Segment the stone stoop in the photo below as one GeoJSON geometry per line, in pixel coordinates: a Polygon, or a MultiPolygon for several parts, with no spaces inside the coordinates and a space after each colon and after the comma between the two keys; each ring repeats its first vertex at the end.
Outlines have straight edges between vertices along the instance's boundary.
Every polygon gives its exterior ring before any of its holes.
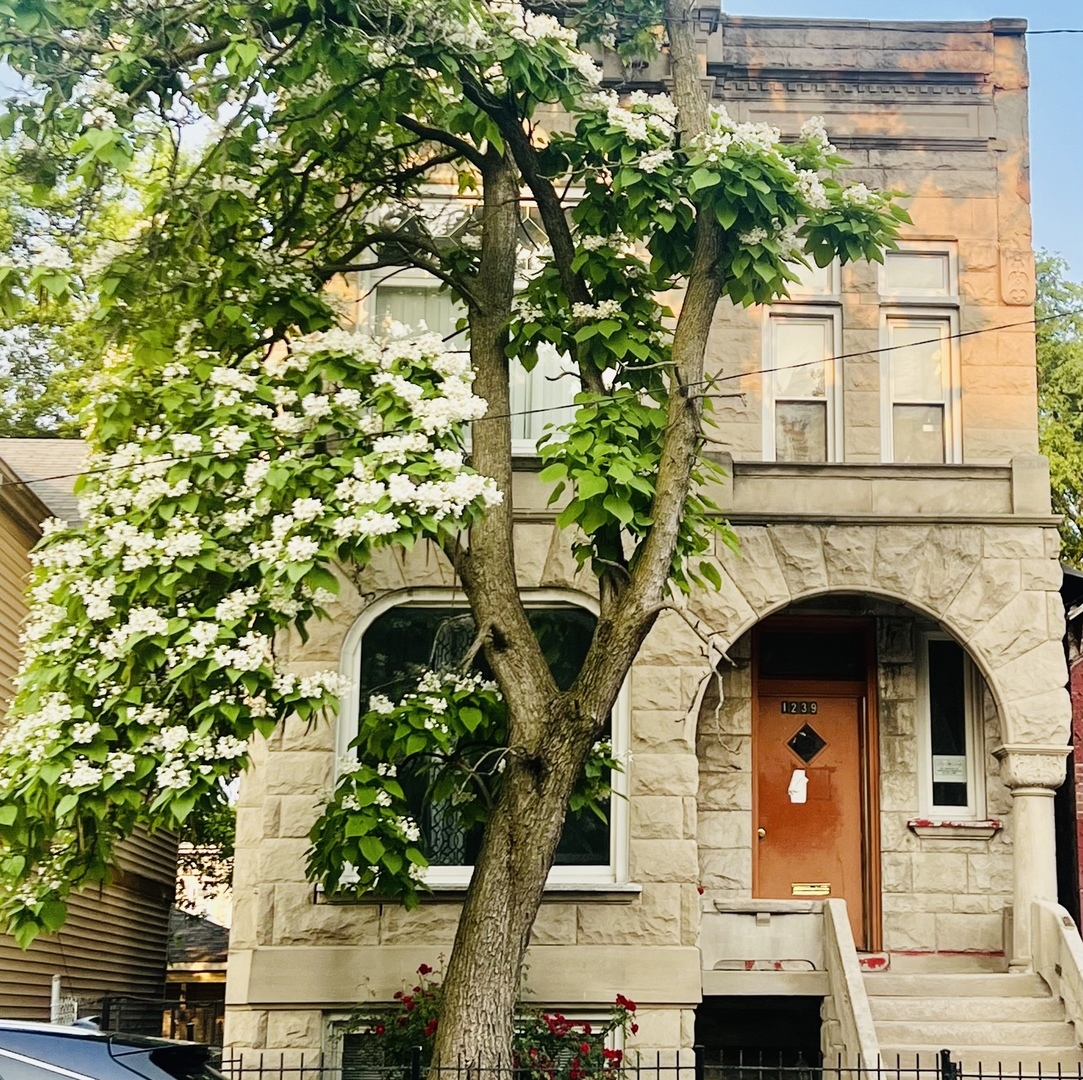
{"type": "Polygon", "coordinates": [[[1056,1075],[1058,1068],[1078,1074],[1083,1065],[1083,1054],[1061,1000],[1053,996],[1044,981],[1037,974],[901,974],[878,972],[863,975],[884,1067],[908,1071],[915,1068],[915,1056],[922,1075],[935,1068],[937,1054],[945,1047],[967,1072],[980,1068],[987,1073],[999,1069],[1056,1075]]]}

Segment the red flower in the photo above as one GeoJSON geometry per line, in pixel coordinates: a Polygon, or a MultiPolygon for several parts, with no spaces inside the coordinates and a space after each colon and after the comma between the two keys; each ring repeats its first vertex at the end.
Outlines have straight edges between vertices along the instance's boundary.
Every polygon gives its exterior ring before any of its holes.
{"type": "Polygon", "coordinates": [[[603,1048],[602,1053],[604,1058],[608,1061],[618,1064],[622,1061],[623,1056],[623,1052],[618,1049],[603,1048]]]}
{"type": "Polygon", "coordinates": [[[422,963],[417,970],[418,974],[424,976],[430,974],[433,970],[432,966],[422,963]]]}
{"type": "Polygon", "coordinates": [[[588,1022],[584,1022],[582,1025],[582,1029],[584,1034],[588,1035],[592,1034],[592,1025],[588,1022]]]}
{"type": "Polygon", "coordinates": [[[529,1057],[532,1059],[537,1059],[538,1055],[538,1049],[531,1047],[528,1051],[529,1057]]]}
{"type": "Polygon", "coordinates": [[[394,1000],[401,1000],[404,996],[404,992],[400,990],[393,994],[394,1000]]]}
{"type": "Polygon", "coordinates": [[[588,1042],[581,1043],[579,1048],[581,1053],[584,1055],[589,1055],[591,1048],[588,1042]]]}
{"type": "Polygon", "coordinates": [[[702,885],[698,885],[697,887],[697,891],[699,895],[703,895],[705,891],[704,887],[702,885]]]}
{"type": "Polygon", "coordinates": [[[407,1012],[410,1012],[414,1009],[415,1005],[413,998],[408,995],[404,995],[401,1000],[403,1005],[407,1012]]]}
{"type": "Polygon", "coordinates": [[[385,1035],[386,1031],[385,1026],[381,1024],[377,1024],[374,1030],[374,1033],[379,1036],[385,1035]]]}
{"type": "Polygon", "coordinates": [[[399,1026],[405,1027],[409,1019],[405,1016],[399,1016],[397,1022],[399,1026]]]}
{"type": "Polygon", "coordinates": [[[633,1035],[637,1033],[639,1029],[639,1025],[635,1023],[632,1023],[630,1029],[630,1030],[633,1035]]]}
{"type": "Polygon", "coordinates": [[[615,1002],[617,1006],[625,1009],[629,1012],[634,1013],[636,1010],[636,1004],[622,994],[617,994],[615,1002]]]}
{"type": "Polygon", "coordinates": [[[424,1034],[426,1038],[431,1038],[435,1033],[438,1027],[438,1018],[434,1017],[427,1022],[424,1029],[424,1034]]]}

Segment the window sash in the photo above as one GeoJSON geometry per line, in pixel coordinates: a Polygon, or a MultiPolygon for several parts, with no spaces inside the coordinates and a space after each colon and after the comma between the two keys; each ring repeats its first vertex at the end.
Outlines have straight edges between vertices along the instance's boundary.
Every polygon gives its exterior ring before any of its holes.
{"type": "Polygon", "coordinates": [[[960,370],[955,338],[957,320],[954,313],[940,309],[888,310],[881,316],[881,424],[883,460],[887,462],[922,464],[956,463],[962,460],[961,432],[959,423],[960,389],[960,370]],[[921,407],[940,412],[942,452],[921,454],[903,441],[906,426],[903,421],[921,407]],[[926,371],[914,370],[918,363],[926,364],[926,371]]]}
{"type": "Polygon", "coordinates": [[[982,679],[965,649],[946,633],[928,632],[919,635],[917,654],[917,699],[919,767],[919,810],[922,817],[946,820],[982,820],[985,815],[985,781],[982,713],[982,679]],[[950,643],[958,648],[961,662],[961,733],[965,742],[963,753],[944,754],[943,750],[959,748],[946,745],[934,746],[934,711],[931,697],[936,664],[930,657],[930,645],[950,643]],[[966,777],[966,799],[962,804],[936,798],[951,790],[944,786],[953,782],[948,778],[962,770],[966,777]]]}
{"type": "Polygon", "coordinates": [[[840,415],[841,411],[838,349],[839,313],[821,306],[786,305],[768,311],[763,341],[763,457],[765,461],[828,462],[842,459],[840,415]],[[801,409],[803,405],[820,407],[816,409],[801,409]]]}

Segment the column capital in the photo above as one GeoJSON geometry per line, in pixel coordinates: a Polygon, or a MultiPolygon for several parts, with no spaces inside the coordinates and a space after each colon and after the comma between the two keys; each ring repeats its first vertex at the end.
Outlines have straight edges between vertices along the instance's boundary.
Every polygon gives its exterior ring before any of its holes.
{"type": "Polygon", "coordinates": [[[1001,776],[1004,782],[1014,794],[1018,789],[1030,788],[1037,789],[1049,789],[1050,793],[1062,784],[1065,778],[1065,759],[1071,747],[1055,744],[1003,744],[992,752],[999,761],[1001,776]]]}

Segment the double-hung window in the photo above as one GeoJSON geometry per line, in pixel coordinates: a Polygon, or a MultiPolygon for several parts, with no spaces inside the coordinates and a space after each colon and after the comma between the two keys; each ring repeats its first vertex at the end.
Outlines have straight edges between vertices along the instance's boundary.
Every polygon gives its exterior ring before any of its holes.
{"type": "Polygon", "coordinates": [[[960,376],[957,342],[958,326],[957,272],[954,246],[947,243],[910,241],[899,251],[887,253],[879,274],[882,304],[881,325],[882,447],[884,461],[904,463],[955,463],[961,461],[960,376]]]}
{"type": "MultiPolygon", "coordinates": [[[[359,714],[373,694],[382,694],[396,701],[415,688],[425,670],[456,670],[476,637],[472,616],[461,598],[439,590],[411,590],[410,595],[387,598],[373,605],[348,634],[343,655],[343,672],[350,682],[340,710],[338,753],[347,756],[359,714]]],[[[627,799],[622,797],[627,775],[618,771],[611,776],[613,792],[604,821],[587,808],[568,813],[549,880],[552,885],[606,885],[627,879],[627,799]]],[[[430,863],[426,877],[429,886],[459,886],[468,882],[481,840],[482,827],[463,830],[455,817],[427,798],[430,777],[421,769],[408,776],[400,769],[399,776],[421,834],[421,847],[430,863]]],[[[559,688],[566,689],[575,680],[593,634],[596,614],[589,602],[548,590],[535,590],[525,601],[529,618],[559,688]]],[[[611,716],[609,734],[616,757],[626,754],[628,731],[627,694],[622,690],[611,716]]],[[[474,667],[490,675],[480,655],[474,667]]],[[[481,798],[477,792],[464,786],[464,796],[481,798]]]]}
{"type": "Polygon", "coordinates": [[[952,819],[974,819],[982,816],[984,800],[984,777],[980,715],[981,699],[981,678],[961,645],[944,633],[930,632],[919,636],[917,657],[920,766],[919,792],[923,817],[952,819]]]}
{"type": "Polygon", "coordinates": [[[803,270],[803,280],[790,286],[790,300],[778,302],[767,310],[764,338],[764,394],[763,459],[782,462],[828,462],[842,459],[841,405],[839,368],[840,310],[838,303],[837,265],[803,270]]]}

